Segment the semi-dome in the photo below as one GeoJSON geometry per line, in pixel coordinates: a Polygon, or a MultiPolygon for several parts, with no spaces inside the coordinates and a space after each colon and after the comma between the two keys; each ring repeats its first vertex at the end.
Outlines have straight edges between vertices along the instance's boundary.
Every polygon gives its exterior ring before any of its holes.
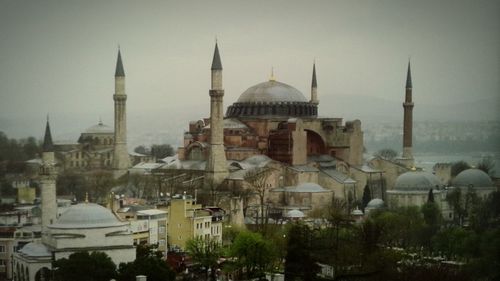
{"type": "Polygon", "coordinates": [[[427,172],[421,171],[409,171],[399,176],[396,180],[394,188],[395,190],[404,191],[430,191],[428,190],[433,189],[440,188],[441,184],[438,178],[433,174],[427,172]]]}
{"type": "Polygon", "coordinates": [[[273,80],[269,81],[263,82],[253,86],[249,88],[239,96],[237,102],[242,103],[277,102],[309,102],[302,93],[295,88],[287,84],[273,80]]]}
{"type": "Polygon", "coordinates": [[[457,187],[493,187],[494,185],[489,175],[483,171],[479,169],[475,168],[471,168],[463,171],[458,174],[452,182],[453,185],[457,187]]]}
{"type": "Polygon", "coordinates": [[[96,228],[120,226],[125,224],[117,219],[110,210],[104,207],[97,204],[89,203],[83,203],[74,205],[69,208],[57,219],[56,223],[50,225],[49,228],[62,228],[66,229],[71,228],[96,228]]]}
{"type": "Polygon", "coordinates": [[[249,88],[241,94],[237,101],[227,108],[226,117],[248,117],[265,116],[300,117],[317,116],[317,105],[309,102],[301,92],[295,88],[287,84],[273,80],[260,83],[249,88]]]}
{"type": "Polygon", "coordinates": [[[24,254],[33,257],[50,257],[51,253],[47,247],[43,244],[39,242],[31,242],[27,244],[26,245],[18,251],[22,254],[24,254]]]}
{"type": "Polygon", "coordinates": [[[97,123],[99,124],[90,127],[86,129],[84,133],[89,134],[110,134],[114,133],[114,130],[110,127],[106,125],[101,122],[97,123]]]}

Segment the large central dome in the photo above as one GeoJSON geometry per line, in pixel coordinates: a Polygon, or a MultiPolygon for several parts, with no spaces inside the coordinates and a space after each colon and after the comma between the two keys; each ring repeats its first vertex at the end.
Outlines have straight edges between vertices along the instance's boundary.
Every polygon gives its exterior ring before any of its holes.
{"type": "Polygon", "coordinates": [[[249,88],[244,92],[240,96],[237,102],[242,103],[274,102],[308,102],[307,100],[300,91],[290,85],[273,80],[261,83],[260,83],[249,88]]]}
{"type": "Polygon", "coordinates": [[[244,91],[233,105],[229,106],[226,113],[226,117],[250,117],[248,118],[263,116],[296,117],[313,117],[317,116],[317,104],[310,103],[299,90],[287,84],[273,80],[270,80],[253,86],[244,91]]]}

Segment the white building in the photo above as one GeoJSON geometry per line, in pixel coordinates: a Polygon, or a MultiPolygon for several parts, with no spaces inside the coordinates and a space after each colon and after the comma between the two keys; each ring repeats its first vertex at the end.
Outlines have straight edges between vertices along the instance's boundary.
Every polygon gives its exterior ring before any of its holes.
{"type": "Polygon", "coordinates": [[[39,280],[51,267],[51,262],[55,259],[68,258],[72,253],[86,251],[90,252],[95,251],[104,252],[112,259],[115,264],[130,262],[135,260],[136,255],[132,240],[132,233],[128,222],[121,222],[115,217],[111,211],[99,205],[91,203],[83,203],[72,206],[57,219],[55,223],[48,225],[47,230],[43,233],[42,241],[28,243],[18,252],[14,254],[14,281],[32,281],[39,280]]]}

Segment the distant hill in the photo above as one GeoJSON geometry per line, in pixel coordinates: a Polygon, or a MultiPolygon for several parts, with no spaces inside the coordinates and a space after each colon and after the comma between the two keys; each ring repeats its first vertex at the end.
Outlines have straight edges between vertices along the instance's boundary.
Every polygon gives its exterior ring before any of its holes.
{"type": "MultiPolygon", "coordinates": [[[[357,96],[343,95],[341,96],[326,96],[321,99],[319,112],[321,116],[327,116],[342,117],[346,119],[359,119],[367,123],[374,122],[402,122],[403,114],[402,102],[397,102],[369,96],[357,96]],[[331,106],[325,106],[327,104],[331,106]]],[[[414,113],[414,121],[431,121],[435,120],[446,121],[463,121],[467,120],[472,121],[500,120],[500,98],[489,98],[471,102],[451,102],[447,105],[441,104],[415,104],[414,113]]]]}

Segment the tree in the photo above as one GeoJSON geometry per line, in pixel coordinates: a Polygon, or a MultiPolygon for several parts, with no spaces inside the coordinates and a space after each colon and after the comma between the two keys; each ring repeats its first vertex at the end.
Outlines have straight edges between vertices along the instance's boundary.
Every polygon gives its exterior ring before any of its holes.
{"type": "Polygon", "coordinates": [[[424,220],[426,224],[423,229],[424,235],[422,235],[422,241],[429,250],[432,251],[432,245],[431,240],[434,235],[438,232],[440,228],[442,215],[441,214],[439,206],[433,202],[428,202],[421,206],[421,211],[423,215],[424,220]]]}
{"type": "Polygon", "coordinates": [[[363,192],[362,201],[362,207],[363,213],[368,204],[371,200],[371,193],[370,188],[366,185],[363,192]]]}
{"type": "Polygon", "coordinates": [[[117,182],[114,178],[112,172],[104,170],[98,170],[89,173],[86,177],[88,184],[88,188],[87,190],[92,199],[93,202],[98,202],[106,200],[109,193],[111,189],[117,182]]]}
{"type": "Polygon", "coordinates": [[[490,156],[488,156],[483,158],[482,158],[480,162],[477,164],[477,168],[483,171],[488,174],[488,175],[493,176],[494,172],[495,163],[494,159],[490,156]]]}
{"type": "Polygon", "coordinates": [[[115,270],[116,266],[108,255],[102,252],[93,252],[89,254],[88,252],[77,252],[70,255],[67,259],[65,258],[54,261],[54,268],[56,268],[55,275],[55,280],[60,281],[65,281],[69,280],[76,281],[108,281],[116,276],[115,270]]]}
{"type": "Polygon", "coordinates": [[[376,152],[375,155],[377,157],[379,157],[386,160],[392,160],[397,157],[397,153],[395,150],[386,148],[384,149],[382,149],[376,152]]]}
{"type": "Polygon", "coordinates": [[[451,176],[454,177],[458,175],[459,173],[463,171],[471,168],[471,166],[466,162],[462,160],[460,161],[454,162],[451,167],[451,176]]]}
{"type": "Polygon", "coordinates": [[[285,280],[297,280],[310,281],[315,280],[316,275],[319,270],[316,260],[313,256],[311,246],[311,242],[313,234],[307,225],[299,224],[294,224],[290,229],[288,233],[287,251],[285,263],[285,280]]]}
{"type": "Polygon", "coordinates": [[[267,270],[272,270],[277,260],[278,255],[276,247],[271,241],[263,238],[261,234],[248,231],[243,231],[238,234],[230,248],[230,255],[236,258],[235,266],[246,274],[247,279],[258,277],[262,277],[267,270]]]}
{"type": "Polygon", "coordinates": [[[451,207],[453,211],[455,224],[460,225],[462,225],[466,212],[462,202],[463,200],[463,196],[462,192],[460,188],[456,188],[451,191],[447,193],[447,195],[446,199],[448,203],[451,207]]]}
{"type": "Polygon", "coordinates": [[[216,279],[216,272],[218,265],[218,260],[222,255],[222,248],[220,243],[216,240],[211,238],[207,239],[200,236],[193,239],[187,240],[186,250],[194,262],[198,263],[204,268],[205,272],[205,278],[207,281],[209,270],[210,272],[210,280],[215,281],[216,279]]]}
{"type": "Polygon", "coordinates": [[[150,152],[151,150],[151,155],[155,157],[157,159],[162,159],[168,156],[171,156],[175,154],[174,151],[174,150],[171,145],[167,144],[153,144],[151,147],[150,152]]]}
{"type": "Polygon", "coordinates": [[[432,188],[429,190],[427,202],[430,203],[434,203],[434,197],[433,190],[432,188]]]}
{"type": "Polygon", "coordinates": [[[143,145],[140,145],[134,148],[134,152],[139,153],[145,155],[149,155],[149,152],[147,148],[143,145]]]}
{"type": "Polygon", "coordinates": [[[64,171],[57,177],[56,184],[57,195],[72,195],[77,198],[83,199],[88,189],[88,182],[85,177],[81,173],[77,173],[73,171],[69,170],[68,171],[64,171]]]}
{"type": "Polygon", "coordinates": [[[257,223],[261,232],[265,234],[265,226],[267,218],[266,212],[265,203],[266,194],[269,188],[269,184],[268,182],[269,178],[275,170],[275,169],[267,166],[265,167],[255,168],[248,171],[244,177],[245,181],[249,184],[251,188],[257,195],[259,199],[260,207],[260,222],[257,218],[257,223]]]}
{"type": "Polygon", "coordinates": [[[171,281],[175,280],[175,274],[168,265],[162,258],[162,252],[156,251],[154,246],[144,245],[138,245],[136,251],[136,260],[128,263],[121,263],[118,270],[117,279],[119,281],[135,281],[137,275],[146,275],[149,281],[171,281]]]}
{"type": "Polygon", "coordinates": [[[153,176],[149,175],[137,174],[129,174],[128,179],[128,184],[132,185],[135,189],[134,196],[138,198],[156,197],[160,191],[160,187],[158,183],[153,176]]]}

